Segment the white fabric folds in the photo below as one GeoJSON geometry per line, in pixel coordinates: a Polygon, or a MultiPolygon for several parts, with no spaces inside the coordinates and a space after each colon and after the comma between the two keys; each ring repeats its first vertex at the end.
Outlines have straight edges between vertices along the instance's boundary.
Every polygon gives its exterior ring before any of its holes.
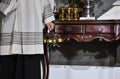
{"type": "Polygon", "coordinates": [[[21,54],[41,54],[45,53],[43,51],[43,29],[47,23],[53,21],[54,19],[54,18],[51,6],[49,1],[47,0],[2,0],[0,4],[0,10],[5,16],[2,21],[2,26],[0,30],[1,34],[0,41],[0,55],[4,55],[21,54]]]}

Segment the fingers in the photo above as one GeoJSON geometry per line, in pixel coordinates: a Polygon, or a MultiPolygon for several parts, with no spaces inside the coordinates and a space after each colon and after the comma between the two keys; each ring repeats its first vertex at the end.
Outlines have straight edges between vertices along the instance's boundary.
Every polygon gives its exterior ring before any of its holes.
{"type": "Polygon", "coordinates": [[[48,25],[47,26],[50,31],[52,31],[54,28],[54,23],[50,22],[46,24],[48,25]]]}

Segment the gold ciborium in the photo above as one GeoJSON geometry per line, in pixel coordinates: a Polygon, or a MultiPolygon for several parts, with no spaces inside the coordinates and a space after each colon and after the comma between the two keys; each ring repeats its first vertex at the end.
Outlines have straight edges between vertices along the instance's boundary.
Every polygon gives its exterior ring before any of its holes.
{"type": "Polygon", "coordinates": [[[60,20],[65,20],[65,7],[61,7],[59,8],[60,16],[60,20]]]}
{"type": "Polygon", "coordinates": [[[72,14],[73,8],[69,7],[66,7],[66,20],[72,20],[73,16],[72,18],[72,14]]]}
{"type": "Polygon", "coordinates": [[[76,7],[74,7],[73,10],[73,20],[79,20],[79,19],[80,15],[79,17],[80,8],[76,7]]]}

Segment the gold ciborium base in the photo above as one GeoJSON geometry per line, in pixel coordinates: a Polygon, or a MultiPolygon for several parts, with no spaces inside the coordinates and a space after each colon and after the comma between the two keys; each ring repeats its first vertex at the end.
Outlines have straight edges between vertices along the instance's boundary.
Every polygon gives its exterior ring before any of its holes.
{"type": "Polygon", "coordinates": [[[78,19],[72,19],[75,20],[80,20],[78,19]]]}
{"type": "Polygon", "coordinates": [[[66,18],[66,20],[68,20],[69,21],[74,19],[71,18],[66,18]]]}
{"type": "Polygon", "coordinates": [[[58,19],[64,21],[65,19],[66,18],[61,19],[63,18],[58,19]]]}

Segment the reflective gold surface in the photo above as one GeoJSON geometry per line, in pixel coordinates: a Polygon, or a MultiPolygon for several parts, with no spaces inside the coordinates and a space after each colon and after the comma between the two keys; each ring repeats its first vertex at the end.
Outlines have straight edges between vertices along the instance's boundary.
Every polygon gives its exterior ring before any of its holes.
{"type": "Polygon", "coordinates": [[[83,9],[76,7],[60,7],[59,11],[60,13],[60,19],[58,20],[69,20],[67,21],[72,20],[79,20],[80,15],[80,11],[81,13],[83,9]]]}

